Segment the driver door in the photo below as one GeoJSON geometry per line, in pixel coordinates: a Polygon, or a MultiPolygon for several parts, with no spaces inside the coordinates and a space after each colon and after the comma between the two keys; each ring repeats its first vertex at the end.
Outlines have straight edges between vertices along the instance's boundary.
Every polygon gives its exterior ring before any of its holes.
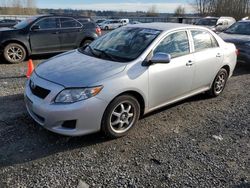
{"type": "Polygon", "coordinates": [[[194,74],[195,67],[193,54],[190,53],[190,44],[188,35],[187,31],[180,31],[169,34],[165,37],[155,49],[152,54],[161,53],[166,53],[171,55],[171,59],[170,63],[159,63],[149,66],[149,106],[151,109],[163,106],[170,102],[180,98],[187,94],[191,91],[194,74]]]}
{"type": "Polygon", "coordinates": [[[59,36],[60,33],[59,22],[57,18],[51,18],[53,17],[49,18],[45,18],[41,20],[36,23],[31,27],[30,36],[30,43],[32,51],[33,54],[37,53],[41,53],[56,52],[60,51],[60,40],[59,36]],[[35,26],[38,28],[36,30],[32,30],[32,27],[35,26]]]}

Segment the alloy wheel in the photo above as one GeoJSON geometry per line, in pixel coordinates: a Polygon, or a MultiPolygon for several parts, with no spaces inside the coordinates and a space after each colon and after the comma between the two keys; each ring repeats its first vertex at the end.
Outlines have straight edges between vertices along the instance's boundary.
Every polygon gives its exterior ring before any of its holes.
{"type": "Polygon", "coordinates": [[[135,120],[135,108],[133,104],[128,101],[118,104],[111,113],[110,122],[110,126],[112,130],[116,133],[123,133],[130,129],[133,125],[135,120]]]}
{"type": "Polygon", "coordinates": [[[215,81],[214,87],[215,93],[219,94],[220,93],[222,92],[225,86],[226,82],[227,76],[225,72],[220,72],[222,73],[218,75],[215,81]]]}
{"type": "Polygon", "coordinates": [[[7,50],[7,55],[9,59],[16,62],[17,61],[21,61],[23,58],[24,54],[22,49],[18,46],[10,46],[7,50]]]}

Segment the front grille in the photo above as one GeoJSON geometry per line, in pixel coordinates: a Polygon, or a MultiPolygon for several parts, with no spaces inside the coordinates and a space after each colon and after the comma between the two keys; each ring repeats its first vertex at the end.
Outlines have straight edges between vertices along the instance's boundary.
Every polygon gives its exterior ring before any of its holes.
{"type": "Polygon", "coordinates": [[[34,84],[34,82],[30,81],[29,86],[31,90],[32,93],[36,96],[42,99],[45,99],[48,95],[50,92],[50,90],[46,89],[34,84]]]}

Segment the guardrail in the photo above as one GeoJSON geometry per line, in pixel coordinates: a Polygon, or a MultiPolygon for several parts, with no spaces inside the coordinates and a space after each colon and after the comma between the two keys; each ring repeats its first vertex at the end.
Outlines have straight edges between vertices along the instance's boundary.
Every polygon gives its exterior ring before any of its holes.
{"type": "MultiPolygon", "coordinates": [[[[131,21],[138,21],[143,23],[158,22],[165,22],[182,23],[191,24],[195,23],[198,19],[201,19],[198,17],[126,17],[127,18],[131,21]]],[[[23,20],[31,16],[29,15],[0,15],[0,20],[3,19],[16,19],[23,20]]],[[[95,20],[102,18],[102,19],[106,17],[100,17],[96,16],[98,17],[94,17],[94,21],[95,20]]],[[[125,17],[117,17],[117,19],[120,19],[125,18],[125,17]]]]}
{"type": "Polygon", "coordinates": [[[32,15],[0,15],[0,20],[5,19],[10,19],[17,20],[15,19],[22,20],[23,20],[31,16],[32,15]]]}

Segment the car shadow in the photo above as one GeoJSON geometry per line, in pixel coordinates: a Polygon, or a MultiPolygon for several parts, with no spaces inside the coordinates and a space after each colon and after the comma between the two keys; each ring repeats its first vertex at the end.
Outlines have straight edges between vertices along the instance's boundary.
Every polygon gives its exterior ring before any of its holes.
{"type": "Polygon", "coordinates": [[[250,64],[238,63],[237,64],[237,65],[234,71],[233,77],[234,76],[238,76],[246,74],[250,74],[250,64]]]}
{"type": "Polygon", "coordinates": [[[167,110],[181,105],[181,104],[193,102],[203,101],[211,99],[211,97],[207,94],[205,92],[194,96],[180,101],[163,107],[153,111],[147,114],[140,118],[143,119],[159,113],[167,110]]]}
{"type": "MultiPolygon", "coordinates": [[[[25,108],[25,104],[23,100],[23,95],[19,94],[20,95],[15,95],[0,97],[0,103],[2,104],[0,107],[0,144],[0,167],[13,166],[11,165],[20,164],[42,158],[58,153],[79,148],[82,148],[110,141],[112,140],[107,138],[100,133],[97,133],[85,136],[77,137],[69,137],[56,134],[48,131],[36,123],[32,119],[27,113],[25,108]]],[[[147,117],[161,112],[181,104],[188,102],[202,100],[206,99],[205,95],[199,95],[183,101],[155,111],[143,117],[143,119],[147,117]]]]}
{"type": "Polygon", "coordinates": [[[26,111],[25,106],[22,95],[11,95],[13,96],[0,97],[0,136],[0,167],[4,167],[13,165],[20,164],[31,161],[64,151],[71,150],[78,148],[81,148],[109,141],[111,140],[99,133],[78,137],[69,137],[60,135],[47,131],[32,120],[26,111]]]}
{"type": "Polygon", "coordinates": [[[231,187],[234,188],[250,188],[250,183],[244,182],[243,182],[238,185],[231,187]]]}

